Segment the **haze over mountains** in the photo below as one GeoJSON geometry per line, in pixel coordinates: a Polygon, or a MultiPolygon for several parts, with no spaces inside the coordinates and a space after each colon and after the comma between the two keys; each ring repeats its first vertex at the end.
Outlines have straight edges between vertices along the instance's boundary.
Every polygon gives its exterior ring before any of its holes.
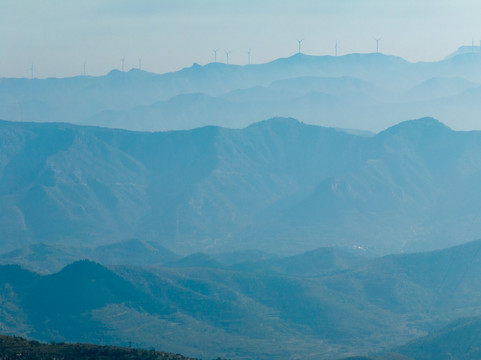
{"type": "Polygon", "coordinates": [[[432,63],[410,63],[398,57],[375,54],[352,54],[340,57],[297,55],[265,64],[238,66],[215,63],[160,75],[139,71],[113,71],[102,77],[83,76],[63,79],[0,79],[0,265],[0,333],[25,336],[46,341],[77,341],[161,349],[196,357],[243,359],[335,359],[358,355],[379,359],[478,358],[481,341],[476,335],[481,311],[481,207],[481,53],[461,49],[444,60],[432,63]]]}
{"type": "Polygon", "coordinates": [[[307,123],[335,127],[379,131],[408,119],[432,116],[453,128],[462,130],[480,129],[481,104],[478,100],[481,89],[481,52],[460,52],[437,63],[410,63],[398,57],[379,54],[351,54],[343,56],[312,56],[300,54],[263,64],[243,66],[214,63],[202,66],[196,64],[176,72],[159,75],[134,69],[125,73],[115,70],[104,76],[96,77],[83,76],[61,79],[0,79],[0,119],[15,121],[64,122],[87,125],[95,125],[143,131],[190,129],[210,125],[238,128],[275,116],[292,117],[307,123]]]}

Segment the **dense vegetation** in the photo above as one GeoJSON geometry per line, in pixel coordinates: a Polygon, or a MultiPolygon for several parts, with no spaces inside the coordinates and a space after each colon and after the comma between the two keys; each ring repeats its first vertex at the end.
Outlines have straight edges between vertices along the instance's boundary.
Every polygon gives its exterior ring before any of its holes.
{"type": "Polygon", "coordinates": [[[195,360],[177,354],[173,354],[150,350],[145,350],[122,347],[91,345],[93,344],[80,344],[52,343],[48,344],[35,341],[29,341],[20,337],[12,337],[0,335],[0,359],[5,360],[17,359],[32,360],[56,360],[65,359],[73,360],[80,359],[85,360],[89,359],[106,360],[195,360]]]}

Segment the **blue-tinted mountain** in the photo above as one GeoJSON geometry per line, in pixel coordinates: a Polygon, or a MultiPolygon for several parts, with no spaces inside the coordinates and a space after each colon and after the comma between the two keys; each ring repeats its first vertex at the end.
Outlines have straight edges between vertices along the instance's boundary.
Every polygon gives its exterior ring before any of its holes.
{"type": "Polygon", "coordinates": [[[88,254],[88,258],[99,262],[105,265],[144,265],[163,264],[168,262],[172,262],[180,258],[178,255],[155,242],[149,242],[141,241],[138,239],[130,239],[128,240],[105,245],[101,245],[95,248],[88,254]]]}
{"type": "Polygon", "coordinates": [[[53,273],[59,271],[67,265],[78,260],[87,259],[101,263],[104,265],[141,265],[145,266],[149,265],[171,263],[181,258],[176,254],[155,242],[147,242],[136,239],[131,239],[109,244],[96,246],[71,246],[67,244],[39,243],[35,243],[1,254],[0,255],[0,263],[7,264],[17,264],[32,271],[43,273],[53,273]]]}
{"type": "Polygon", "coordinates": [[[480,335],[481,327],[481,319],[478,317],[471,317],[457,320],[438,330],[432,332],[427,336],[396,349],[400,353],[417,360],[443,360],[454,359],[472,360],[479,359],[481,355],[481,339],[480,335]]]}
{"type": "Polygon", "coordinates": [[[215,125],[234,128],[240,128],[273,116],[294,117],[313,124],[321,124],[335,127],[371,129],[381,129],[393,124],[396,120],[379,117],[372,118],[373,109],[380,106],[384,101],[392,101],[394,95],[374,86],[367,82],[351,77],[326,78],[320,77],[302,77],[276,81],[266,87],[260,86],[232,91],[220,96],[210,96],[200,93],[179,95],[167,100],[157,102],[151,105],[135,107],[128,110],[108,110],[98,113],[83,123],[94,125],[135,130],[163,131],[167,130],[190,129],[207,125],[215,125]]]}
{"type": "Polygon", "coordinates": [[[405,98],[416,102],[434,99],[437,98],[446,98],[462,94],[470,89],[479,88],[481,84],[476,83],[460,78],[431,78],[412,88],[405,94],[405,98]]]}
{"type": "Polygon", "coordinates": [[[220,268],[224,266],[219,262],[210,256],[202,253],[195,253],[190,255],[189,255],[178,260],[174,262],[168,263],[165,265],[170,267],[191,268],[201,267],[212,268],[220,268]]]}
{"type": "Polygon", "coordinates": [[[292,276],[313,277],[324,275],[358,267],[366,262],[370,259],[357,249],[357,251],[348,251],[335,248],[320,248],[308,252],[297,255],[278,258],[273,258],[249,260],[233,264],[234,269],[245,271],[266,272],[278,273],[292,276]]]}
{"type": "Polygon", "coordinates": [[[480,196],[481,137],[479,132],[456,132],[435,120],[427,118],[402,123],[371,137],[358,136],[333,129],[307,125],[292,119],[272,119],[238,130],[209,127],[188,131],[145,133],[61,124],[43,124],[2,122],[0,128],[0,223],[3,230],[2,253],[37,242],[66,244],[81,247],[103,245],[134,238],[159,244],[177,253],[241,251],[254,248],[269,253],[292,254],[327,246],[362,249],[374,254],[439,248],[481,237],[478,206],[480,196]]]}
{"type": "Polygon", "coordinates": [[[480,345],[481,339],[479,335],[481,325],[481,321],[479,317],[460,318],[439,329],[434,330],[427,335],[406,344],[400,347],[395,348],[390,352],[373,355],[369,357],[349,357],[342,360],[410,360],[445,360],[454,359],[475,360],[481,358],[480,345]]]}
{"type": "MultiPolygon", "coordinates": [[[[313,277],[302,262],[286,258],[290,275],[283,268],[278,272],[260,269],[238,270],[223,268],[200,267],[194,262],[191,267],[117,267],[108,269],[98,264],[86,261],[77,262],[52,275],[42,276],[11,266],[0,266],[0,300],[7,305],[0,310],[0,325],[7,333],[33,337],[46,341],[97,341],[107,344],[137,344],[142,347],[155,347],[192,356],[236,358],[283,359],[294,354],[303,358],[320,352],[329,358],[341,358],[351,354],[372,354],[393,351],[412,357],[415,351],[434,349],[436,341],[445,343],[438,349],[445,350],[455,343],[475,344],[475,337],[466,337],[477,326],[478,320],[449,323],[459,318],[476,316],[479,311],[480,283],[481,241],[433,252],[393,255],[353,263],[337,271],[320,273],[313,277]]],[[[317,255],[320,251],[303,255],[304,262],[318,263],[321,269],[328,257],[317,255]]]]}
{"type": "Polygon", "coordinates": [[[317,125],[378,131],[406,119],[427,116],[433,116],[458,129],[473,128],[478,113],[458,102],[453,87],[448,92],[444,83],[431,84],[429,88],[422,87],[413,92],[408,90],[433,78],[457,78],[477,84],[481,84],[480,53],[467,53],[437,62],[427,63],[410,63],[398,57],[379,54],[350,54],[343,56],[312,56],[300,54],[263,64],[243,66],[214,63],[201,66],[197,64],[173,73],[155,74],[137,70],[122,72],[116,70],[99,77],[82,76],[60,79],[0,79],[0,118],[13,121],[62,122],[146,131],[189,129],[209,125],[240,128],[263,119],[277,116],[292,117],[317,125]],[[440,111],[431,101],[441,95],[453,97],[447,113],[440,111]],[[310,98],[309,93],[331,96],[310,98]],[[463,117],[455,116],[464,109],[463,117]]]}
{"type": "Polygon", "coordinates": [[[445,57],[446,61],[447,60],[451,59],[460,55],[470,54],[477,53],[481,53],[480,46],[465,46],[467,45],[459,47],[455,52],[454,52],[445,57]]]}

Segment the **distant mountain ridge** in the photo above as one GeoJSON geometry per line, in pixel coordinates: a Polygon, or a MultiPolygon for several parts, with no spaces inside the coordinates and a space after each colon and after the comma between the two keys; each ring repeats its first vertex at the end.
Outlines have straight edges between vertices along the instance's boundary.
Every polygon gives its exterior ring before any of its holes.
{"type": "Polygon", "coordinates": [[[454,52],[445,57],[445,60],[448,60],[458,56],[467,54],[480,53],[481,51],[481,46],[472,44],[473,45],[465,45],[460,47],[454,52]]]}
{"type": "Polygon", "coordinates": [[[265,63],[242,66],[213,63],[202,66],[197,64],[173,73],[155,74],[134,69],[128,72],[113,71],[100,77],[80,76],[61,79],[0,79],[0,118],[12,121],[61,122],[145,131],[192,129],[208,125],[241,128],[264,119],[274,117],[294,117],[308,123],[334,127],[378,131],[406,119],[433,115],[456,129],[479,129],[478,119],[481,111],[477,101],[459,99],[464,90],[481,87],[481,71],[478,65],[481,58],[481,53],[461,54],[442,61],[429,63],[410,63],[400,57],[377,54],[349,54],[342,56],[314,56],[299,54],[265,63]],[[420,85],[429,80],[439,78],[458,78],[461,86],[446,86],[445,82],[432,82],[428,87],[420,85]],[[324,79],[324,86],[312,86],[312,79],[324,79]]]}
{"type": "Polygon", "coordinates": [[[141,241],[137,239],[131,239],[106,245],[92,246],[70,246],[67,244],[54,244],[36,243],[25,246],[6,253],[0,254],[0,263],[7,264],[18,264],[25,268],[29,269],[36,272],[45,273],[57,272],[68,264],[81,259],[87,259],[99,262],[105,265],[148,265],[169,263],[179,260],[180,256],[165,248],[157,243],[141,241]]]}

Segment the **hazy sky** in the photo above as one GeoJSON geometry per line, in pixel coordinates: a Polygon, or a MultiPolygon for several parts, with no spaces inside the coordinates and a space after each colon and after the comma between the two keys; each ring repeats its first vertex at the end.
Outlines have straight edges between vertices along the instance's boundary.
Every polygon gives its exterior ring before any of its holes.
{"type": "Polygon", "coordinates": [[[121,66],[121,58],[125,55],[125,70],[136,67],[142,57],[142,69],[155,72],[175,71],[196,62],[203,64],[214,61],[213,49],[218,48],[217,60],[225,62],[225,50],[230,50],[229,63],[244,64],[248,61],[246,51],[252,48],[252,63],[267,62],[276,58],[289,56],[297,51],[297,39],[303,39],[303,53],[315,55],[333,54],[335,41],[339,43],[339,54],[376,51],[374,37],[381,37],[380,52],[397,55],[411,61],[434,61],[442,58],[462,45],[471,45],[472,38],[479,47],[481,36],[481,0],[299,0],[295,1],[273,0],[91,0],[0,0],[0,76],[26,77],[33,62],[36,77],[62,77],[82,74],[85,61],[87,75],[99,75],[121,66]]]}

